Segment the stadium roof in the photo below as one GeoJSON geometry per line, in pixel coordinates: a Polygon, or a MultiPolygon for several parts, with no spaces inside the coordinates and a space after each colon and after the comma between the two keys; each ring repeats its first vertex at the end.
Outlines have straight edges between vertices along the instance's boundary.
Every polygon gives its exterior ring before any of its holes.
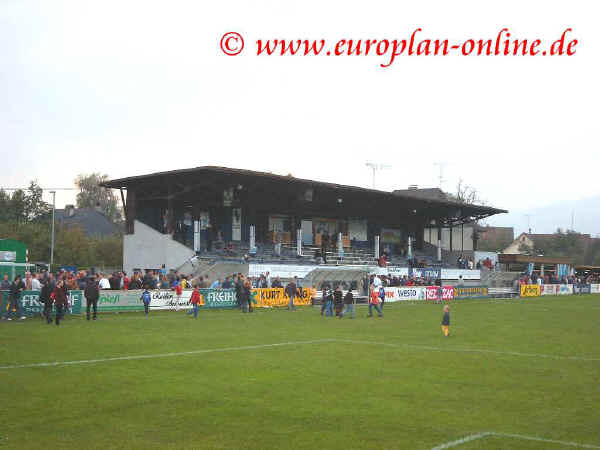
{"type": "Polygon", "coordinates": [[[155,196],[146,195],[147,198],[165,198],[164,192],[169,184],[175,186],[180,192],[176,195],[188,193],[194,190],[196,186],[213,186],[217,183],[238,183],[247,185],[256,182],[267,184],[273,188],[273,192],[283,189],[296,187],[313,188],[328,192],[332,194],[350,196],[354,194],[377,201],[381,201],[385,207],[396,207],[416,210],[426,208],[431,213],[436,210],[434,214],[423,215],[430,217],[455,217],[455,219],[445,221],[445,225],[469,222],[508,211],[486,206],[463,203],[458,201],[431,195],[423,197],[415,193],[425,190],[397,191],[391,192],[359,187],[299,178],[258,171],[212,166],[203,166],[199,167],[154,173],[111,180],[101,183],[103,187],[118,189],[141,189],[155,196]]]}

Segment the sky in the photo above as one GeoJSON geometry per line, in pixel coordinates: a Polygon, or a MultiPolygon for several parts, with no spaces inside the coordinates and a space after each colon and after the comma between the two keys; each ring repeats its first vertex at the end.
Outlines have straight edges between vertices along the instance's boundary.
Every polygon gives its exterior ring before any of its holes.
{"type": "MultiPolygon", "coordinates": [[[[44,187],[70,187],[79,173],[102,172],[113,178],[206,165],[237,167],[371,188],[374,179],[366,161],[391,166],[378,172],[375,187],[385,190],[402,189],[413,183],[422,187],[440,186],[437,163],[444,163],[442,189],[453,192],[459,179],[476,188],[485,203],[520,213],[513,219],[523,228],[523,215],[536,208],[600,195],[600,150],[598,130],[600,30],[596,23],[600,7],[591,1],[454,1],[401,2],[397,1],[244,1],[210,2],[188,1],[63,1],[0,0],[0,150],[2,161],[0,187],[21,187],[34,178],[44,187]],[[416,28],[423,28],[423,37],[456,40],[493,38],[504,26],[517,38],[556,40],[567,27],[578,41],[574,56],[399,56],[389,68],[379,67],[386,58],[376,56],[256,56],[255,43],[257,39],[407,39],[416,28]],[[219,45],[222,35],[233,30],[245,37],[245,50],[237,56],[224,55],[219,45]]],[[[57,206],[73,202],[74,191],[58,191],[57,206]]]]}

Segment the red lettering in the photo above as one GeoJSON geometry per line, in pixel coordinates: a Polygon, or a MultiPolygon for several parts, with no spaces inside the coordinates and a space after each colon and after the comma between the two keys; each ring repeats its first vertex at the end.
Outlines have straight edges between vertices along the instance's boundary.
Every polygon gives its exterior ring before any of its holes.
{"type": "Polygon", "coordinates": [[[389,41],[385,39],[378,42],[376,49],[376,54],[380,56],[384,55],[388,50],[389,48],[389,41]],[[385,46],[384,50],[381,49],[382,44],[386,45],[385,46]]]}
{"type": "Polygon", "coordinates": [[[442,55],[444,55],[444,56],[448,54],[448,48],[449,42],[447,39],[442,41],[438,40],[435,40],[434,43],[434,55],[438,55],[441,47],[443,46],[442,55]]]}
{"type": "Polygon", "coordinates": [[[470,54],[473,50],[475,46],[475,41],[474,43],[473,39],[467,39],[469,40],[465,41],[461,47],[462,54],[466,56],[470,54]]]}
{"type": "Polygon", "coordinates": [[[414,30],[411,36],[410,41],[408,54],[412,56],[414,52],[413,49],[416,33],[422,31],[422,29],[420,28],[416,28],[418,29],[414,30]]]}
{"type": "Polygon", "coordinates": [[[562,34],[560,38],[553,43],[550,50],[550,54],[553,55],[557,54],[562,56],[565,43],[565,38],[567,33],[572,31],[572,29],[571,28],[567,28],[562,34]],[[556,48],[558,45],[558,51],[556,48]]]}
{"type": "Polygon", "coordinates": [[[398,40],[393,40],[392,43],[392,53],[389,62],[386,64],[380,64],[381,67],[388,67],[394,62],[395,58],[403,53],[407,45],[406,40],[396,41],[398,40]]]}
{"type": "Polygon", "coordinates": [[[533,57],[539,53],[539,50],[535,49],[541,44],[541,40],[537,39],[531,43],[531,44],[529,52],[533,57]]]}

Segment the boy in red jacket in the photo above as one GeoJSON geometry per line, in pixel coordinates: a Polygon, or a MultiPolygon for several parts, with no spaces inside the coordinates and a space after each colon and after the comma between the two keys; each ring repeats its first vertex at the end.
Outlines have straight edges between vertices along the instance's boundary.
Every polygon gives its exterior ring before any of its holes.
{"type": "Polygon", "coordinates": [[[195,286],[190,299],[190,303],[192,304],[192,310],[189,311],[188,314],[189,315],[193,314],[195,319],[197,319],[198,313],[198,307],[201,302],[201,298],[202,296],[197,286],[195,286]]]}

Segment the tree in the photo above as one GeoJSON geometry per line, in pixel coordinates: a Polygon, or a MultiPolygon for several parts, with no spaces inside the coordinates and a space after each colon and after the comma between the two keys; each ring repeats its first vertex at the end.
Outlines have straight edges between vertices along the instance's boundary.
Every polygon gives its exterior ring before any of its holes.
{"type": "Polygon", "coordinates": [[[75,184],[79,190],[79,192],[76,197],[77,208],[94,208],[99,207],[102,212],[113,222],[119,222],[122,217],[122,213],[118,198],[111,190],[100,186],[99,184],[108,180],[108,174],[93,173],[88,175],[84,174],[79,174],[75,180],[75,184]]]}
{"type": "Polygon", "coordinates": [[[575,264],[585,264],[586,246],[585,241],[580,233],[569,230],[565,231],[558,229],[554,234],[542,240],[538,237],[530,254],[537,255],[541,255],[549,257],[566,257],[574,261],[575,264]]]}
{"type": "Polygon", "coordinates": [[[38,185],[37,180],[31,181],[24,198],[24,215],[27,221],[35,221],[47,218],[51,210],[51,206],[42,199],[43,189],[38,185]]]}
{"type": "Polygon", "coordinates": [[[24,191],[20,189],[13,191],[12,195],[6,195],[6,208],[0,214],[2,214],[2,220],[15,222],[19,223],[23,223],[27,222],[26,211],[26,195],[24,191]]]}
{"type": "Polygon", "coordinates": [[[448,194],[453,198],[463,203],[470,204],[475,204],[484,205],[486,202],[479,197],[478,192],[475,188],[464,183],[462,178],[457,182],[456,194],[448,194]]]}
{"type": "Polygon", "coordinates": [[[41,220],[47,218],[50,211],[50,205],[42,200],[43,189],[38,184],[36,180],[31,181],[27,190],[18,189],[13,191],[12,195],[0,188],[0,221],[7,221],[19,223],[26,223],[41,220]]]}
{"type": "MultiPolygon", "coordinates": [[[[114,268],[122,268],[122,246],[123,240],[122,236],[98,237],[85,236],[82,228],[78,226],[64,226],[57,223],[55,237],[55,251],[54,258],[56,266],[65,265],[74,265],[78,267],[87,267],[96,266],[114,268]]],[[[29,252],[29,260],[37,262],[48,262],[50,258],[50,224],[46,222],[19,223],[15,222],[0,222],[0,236],[20,241],[26,244],[29,252]]]]}

